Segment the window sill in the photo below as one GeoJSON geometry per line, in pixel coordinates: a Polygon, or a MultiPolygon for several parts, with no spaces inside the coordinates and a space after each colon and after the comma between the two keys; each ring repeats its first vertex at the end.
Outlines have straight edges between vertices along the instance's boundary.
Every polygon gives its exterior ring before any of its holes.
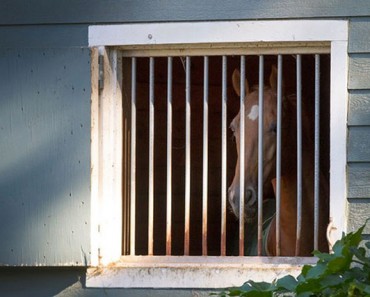
{"type": "Polygon", "coordinates": [[[180,256],[156,256],[152,257],[144,256],[134,256],[136,257],[124,256],[119,262],[106,266],[93,267],[88,269],[86,284],[87,287],[123,288],[223,288],[236,286],[240,286],[246,281],[251,279],[255,281],[270,281],[288,274],[295,276],[299,275],[303,265],[316,263],[317,259],[312,257],[301,257],[297,258],[285,257],[274,258],[264,257],[238,257],[192,256],[188,257],[180,256]]]}

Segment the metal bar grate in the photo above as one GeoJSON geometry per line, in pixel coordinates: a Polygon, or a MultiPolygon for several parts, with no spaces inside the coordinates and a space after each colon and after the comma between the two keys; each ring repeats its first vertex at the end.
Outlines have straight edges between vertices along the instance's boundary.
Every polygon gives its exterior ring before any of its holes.
{"type": "MultiPolygon", "coordinates": [[[[184,255],[221,256],[235,255],[245,256],[252,236],[256,240],[256,256],[265,256],[265,222],[268,217],[265,201],[272,198],[276,207],[273,219],[274,241],[272,245],[276,256],[281,256],[284,237],[283,226],[287,225],[282,216],[284,196],[284,167],[287,126],[283,126],[285,117],[290,116],[285,107],[287,100],[285,75],[294,73],[294,78],[289,87],[294,84],[296,130],[294,135],[296,150],[296,214],[294,255],[300,256],[302,249],[306,219],[305,166],[304,153],[306,149],[304,121],[306,109],[303,85],[305,72],[302,53],[294,56],[295,60],[286,62],[287,56],[280,55],[238,56],[164,57],[126,58],[131,64],[130,82],[131,91],[130,158],[127,162],[130,174],[130,190],[126,208],[130,209],[128,222],[129,254],[133,256],[144,254],[151,256],[161,255],[172,256],[184,255]],[[270,115],[264,110],[269,99],[265,91],[271,87],[267,78],[272,68],[275,72],[274,93],[276,106],[275,123],[269,124],[275,126],[276,142],[269,148],[264,147],[270,138],[266,134],[266,117],[270,115]],[[256,157],[256,181],[246,180],[246,169],[251,161],[247,158],[251,133],[246,127],[252,117],[257,128],[256,157]],[[228,186],[237,172],[238,221],[230,219],[228,196],[228,186]],[[239,145],[237,153],[228,126],[239,112],[239,145]],[[266,160],[266,153],[275,148],[272,180],[266,180],[266,166],[271,166],[266,160]],[[229,87],[233,69],[239,69],[239,98],[229,87]],[[250,93],[257,91],[257,114],[248,109],[250,93]],[[254,203],[258,205],[255,218],[249,219],[248,207],[254,203]],[[273,197],[267,197],[270,193],[268,186],[273,187],[273,197]],[[257,189],[251,190],[253,181],[257,189]]],[[[310,55],[314,80],[311,93],[314,98],[312,121],[314,128],[313,187],[312,250],[320,248],[321,205],[320,192],[320,159],[321,155],[320,140],[322,120],[322,89],[320,85],[322,61],[320,54],[310,55]]]]}
{"type": "Polygon", "coordinates": [[[166,192],[167,196],[166,215],[166,255],[171,255],[172,241],[172,232],[171,234],[172,226],[172,132],[172,117],[173,113],[172,102],[172,61],[173,63],[172,57],[168,57],[167,64],[167,185],[166,192]]]}
{"type": "Polygon", "coordinates": [[[242,256],[244,255],[244,241],[245,233],[244,235],[245,227],[244,221],[245,215],[244,211],[245,199],[245,181],[244,177],[245,173],[244,171],[245,159],[245,109],[246,93],[245,76],[246,78],[245,70],[246,64],[246,60],[245,56],[241,56],[240,65],[240,165],[239,163],[240,169],[240,184],[239,221],[239,255],[242,256]]]}

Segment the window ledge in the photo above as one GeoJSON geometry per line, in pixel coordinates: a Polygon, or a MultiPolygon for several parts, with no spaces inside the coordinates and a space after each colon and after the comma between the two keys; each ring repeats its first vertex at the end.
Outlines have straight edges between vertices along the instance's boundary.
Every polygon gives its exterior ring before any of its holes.
{"type": "Polygon", "coordinates": [[[180,256],[170,256],[172,257],[160,256],[151,257],[145,256],[138,256],[132,257],[122,257],[119,262],[106,266],[93,267],[88,269],[86,284],[87,287],[126,288],[223,288],[242,285],[246,281],[251,279],[255,281],[270,281],[288,274],[295,276],[299,275],[303,265],[316,263],[317,259],[312,257],[300,257],[296,258],[286,257],[239,257],[193,256],[188,257],[180,256]]]}

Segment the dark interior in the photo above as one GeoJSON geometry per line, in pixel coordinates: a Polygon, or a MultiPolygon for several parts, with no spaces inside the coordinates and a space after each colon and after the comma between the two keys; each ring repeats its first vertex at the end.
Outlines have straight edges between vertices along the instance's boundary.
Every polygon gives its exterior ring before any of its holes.
{"type": "MultiPolygon", "coordinates": [[[[208,224],[208,255],[220,255],[221,203],[221,131],[222,57],[209,57],[209,138],[208,224]]],[[[173,106],[172,187],[172,255],[184,255],[185,141],[185,74],[184,65],[180,57],[173,57],[173,106]]],[[[137,58],[137,145],[136,158],[137,162],[136,191],[136,255],[146,255],[148,251],[148,180],[149,106],[149,58],[137,58]]],[[[154,193],[154,255],[166,255],[166,169],[167,97],[167,58],[155,58],[155,143],[154,174],[155,178],[154,193]]],[[[191,57],[191,200],[190,255],[202,255],[202,171],[203,103],[203,57],[191,57]]],[[[124,214],[123,231],[123,254],[129,254],[129,183],[130,161],[129,157],[130,125],[130,87],[131,83],[130,58],[125,58],[123,62],[124,118],[124,134],[123,153],[124,157],[123,186],[123,210],[124,214]]],[[[329,175],[329,149],[330,55],[321,55],[321,167],[324,174],[329,175]]],[[[314,55],[302,55],[302,83],[303,99],[313,122],[314,102],[314,55]]],[[[232,89],[231,76],[234,69],[240,67],[240,56],[229,56],[227,62],[227,94],[228,98],[227,115],[228,126],[239,110],[239,98],[232,89]]],[[[294,55],[284,55],[283,74],[286,95],[296,92],[296,60],[294,55]]],[[[237,155],[230,129],[228,129],[227,144],[227,178],[229,187],[233,178],[237,155]]],[[[233,239],[238,236],[238,222],[228,209],[227,220],[227,253],[231,254],[233,239]]],[[[250,85],[258,84],[258,56],[246,56],[246,75],[250,85]]],[[[277,56],[265,56],[265,83],[267,84],[272,65],[277,65],[277,56]]]]}

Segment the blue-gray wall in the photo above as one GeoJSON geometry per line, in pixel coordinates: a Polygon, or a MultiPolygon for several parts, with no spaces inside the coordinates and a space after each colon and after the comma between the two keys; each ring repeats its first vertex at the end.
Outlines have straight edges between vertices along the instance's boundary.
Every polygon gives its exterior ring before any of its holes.
{"type": "MultiPolygon", "coordinates": [[[[349,62],[348,180],[349,221],[350,228],[357,228],[370,214],[370,6],[368,0],[335,0],[331,1],[313,0],[265,0],[183,1],[149,0],[135,1],[113,0],[106,1],[96,0],[85,1],[79,0],[54,1],[44,0],[2,0],[0,4],[0,217],[0,265],[85,265],[89,263],[90,239],[90,53],[87,47],[87,29],[89,24],[170,21],[291,19],[350,19],[349,46],[349,62]]],[[[8,296],[28,296],[34,291],[37,296],[52,296],[61,292],[66,296],[99,296],[104,293],[108,296],[155,296],[172,295],[193,296],[192,291],[139,290],[88,290],[83,288],[84,270],[58,269],[46,270],[39,268],[1,268],[0,273],[0,291],[8,296]]],[[[366,231],[369,237],[369,227],[366,231]]]]}
{"type": "Polygon", "coordinates": [[[89,258],[90,208],[90,51],[86,48],[22,48],[0,48],[0,78],[1,84],[0,107],[0,129],[1,133],[0,144],[0,212],[1,224],[0,265],[85,265],[89,258]]]}

